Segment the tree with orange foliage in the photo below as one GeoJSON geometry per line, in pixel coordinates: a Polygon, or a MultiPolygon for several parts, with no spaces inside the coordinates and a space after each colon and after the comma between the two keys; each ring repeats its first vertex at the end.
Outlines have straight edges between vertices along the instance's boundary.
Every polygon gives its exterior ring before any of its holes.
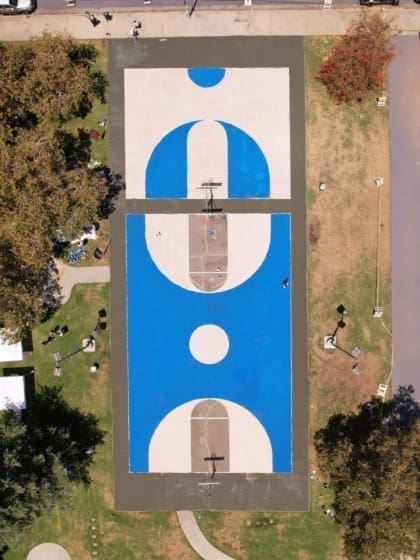
{"type": "Polygon", "coordinates": [[[360,18],[351,25],[346,35],[339,39],[326,59],[322,64],[318,74],[318,79],[325,85],[330,96],[336,103],[346,103],[351,104],[362,101],[371,93],[380,93],[386,80],[386,69],[395,56],[394,48],[391,41],[391,20],[382,18],[378,13],[370,13],[364,12],[360,18]]]}

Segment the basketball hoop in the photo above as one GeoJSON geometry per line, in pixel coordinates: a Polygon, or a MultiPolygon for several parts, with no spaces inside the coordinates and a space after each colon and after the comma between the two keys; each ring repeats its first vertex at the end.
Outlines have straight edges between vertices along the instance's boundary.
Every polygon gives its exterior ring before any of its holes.
{"type": "Polygon", "coordinates": [[[208,213],[213,212],[219,212],[223,210],[214,206],[214,196],[213,194],[214,190],[221,186],[222,186],[222,182],[215,182],[212,178],[207,181],[202,183],[197,189],[203,190],[205,191],[206,207],[203,211],[208,213]],[[210,197],[209,195],[210,192],[210,197]]]}

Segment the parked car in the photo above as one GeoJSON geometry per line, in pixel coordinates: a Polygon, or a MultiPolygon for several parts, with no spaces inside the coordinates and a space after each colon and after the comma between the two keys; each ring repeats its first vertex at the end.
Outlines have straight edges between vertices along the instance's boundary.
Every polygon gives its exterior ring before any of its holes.
{"type": "Polygon", "coordinates": [[[0,0],[0,15],[11,15],[28,14],[34,11],[36,7],[36,0],[0,0]]]}
{"type": "Polygon", "coordinates": [[[399,0],[358,0],[360,1],[360,5],[364,6],[379,5],[390,4],[395,6],[399,5],[399,0]]]}

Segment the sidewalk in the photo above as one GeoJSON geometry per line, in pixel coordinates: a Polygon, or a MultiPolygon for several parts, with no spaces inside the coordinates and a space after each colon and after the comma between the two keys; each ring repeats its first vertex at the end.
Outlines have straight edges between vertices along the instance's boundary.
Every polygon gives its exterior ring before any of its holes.
{"type": "MultiPolygon", "coordinates": [[[[299,9],[283,7],[262,6],[249,8],[245,7],[231,7],[207,9],[198,8],[189,19],[184,9],[177,8],[155,11],[148,9],[108,9],[113,16],[112,21],[106,22],[102,16],[102,11],[99,7],[95,13],[102,23],[93,28],[84,9],[72,8],[58,12],[36,11],[32,16],[0,17],[0,40],[24,40],[43,32],[66,33],[81,39],[100,39],[127,38],[134,19],[139,19],[142,23],[140,38],[156,38],[212,36],[327,35],[344,34],[350,23],[360,14],[360,7],[342,8],[334,7],[328,11],[320,7],[307,7],[299,9]]],[[[381,12],[394,17],[393,26],[395,33],[417,34],[420,28],[420,9],[413,4],[413,8],[397,7],[382,8],[381,12]]]]}
{"type": "Polygon", "coordinates": [[[55,262],[58,270],[59,280],[62,297],[61,304],[66,303],[70,297],[72,289],[75,284],[104,283],[110,282],[110,270],[109,266],[96,266],[74,267],[67,265],[61,261],[57,260],[55,262]]]}
{"type": "Polygon", "coordinates": [[[194,513],[190,511],[178,511],[177,516],[182,530],[186,538],[191,546],[200,557],[207,560],[234,560],[233,558],[221,552],[208,542],[201,532],[200,528],[198,526],[194,513]]]}

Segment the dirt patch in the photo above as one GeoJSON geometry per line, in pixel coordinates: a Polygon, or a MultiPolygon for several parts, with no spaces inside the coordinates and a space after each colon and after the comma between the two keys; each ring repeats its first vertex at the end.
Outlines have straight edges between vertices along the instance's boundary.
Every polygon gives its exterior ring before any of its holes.
{"type": "Polygon", "coordinates": [[[242,531],[250,517],[249,512],[231,511],[233,512],[224,512],[218,513],[215,520],[212,515],[205,512],[201,515],[200,525],[204,535],[214,546],[237,560],[249,558],[241,540],[242,531]]]}
{"type": "Polygon", "coordinates": [[[63,545],[69,553],[72,559],[73,558],[88,558],[89,556],[89,552],[83,544],[79,541],[74,539],[67,547],[65,544],[63,545]]]}
{"type": "Polygon", "coordinates": [[[112,481],[109,476],[109,474],[99,470],[100,469],[95,469],[92,473],[92,480],[96,490],[99,492],[102,499],[107,508],[112,510],[114,507],[114,497],[111,483],[112,481]]]}
{"type": "Polygon", "coordinates": [[[178,558],[188,560],[193,560],[197,558],[197,556],[186,540],[179,526],[176,514],[170,514],[169,521],[172,530],[170,534],[166,534],[162,537],[156,550],[163,558],[178,558]]]}
{"type": "Polygon", "coordinates": [[[241,558],[246,556],[240,537],[241,531],[250,515],[244,512],[229,512],[224,514],[224,528],[219,533],[219,538],[218,542],[222,550],[229,551],[235,557],[241,558]]]}

